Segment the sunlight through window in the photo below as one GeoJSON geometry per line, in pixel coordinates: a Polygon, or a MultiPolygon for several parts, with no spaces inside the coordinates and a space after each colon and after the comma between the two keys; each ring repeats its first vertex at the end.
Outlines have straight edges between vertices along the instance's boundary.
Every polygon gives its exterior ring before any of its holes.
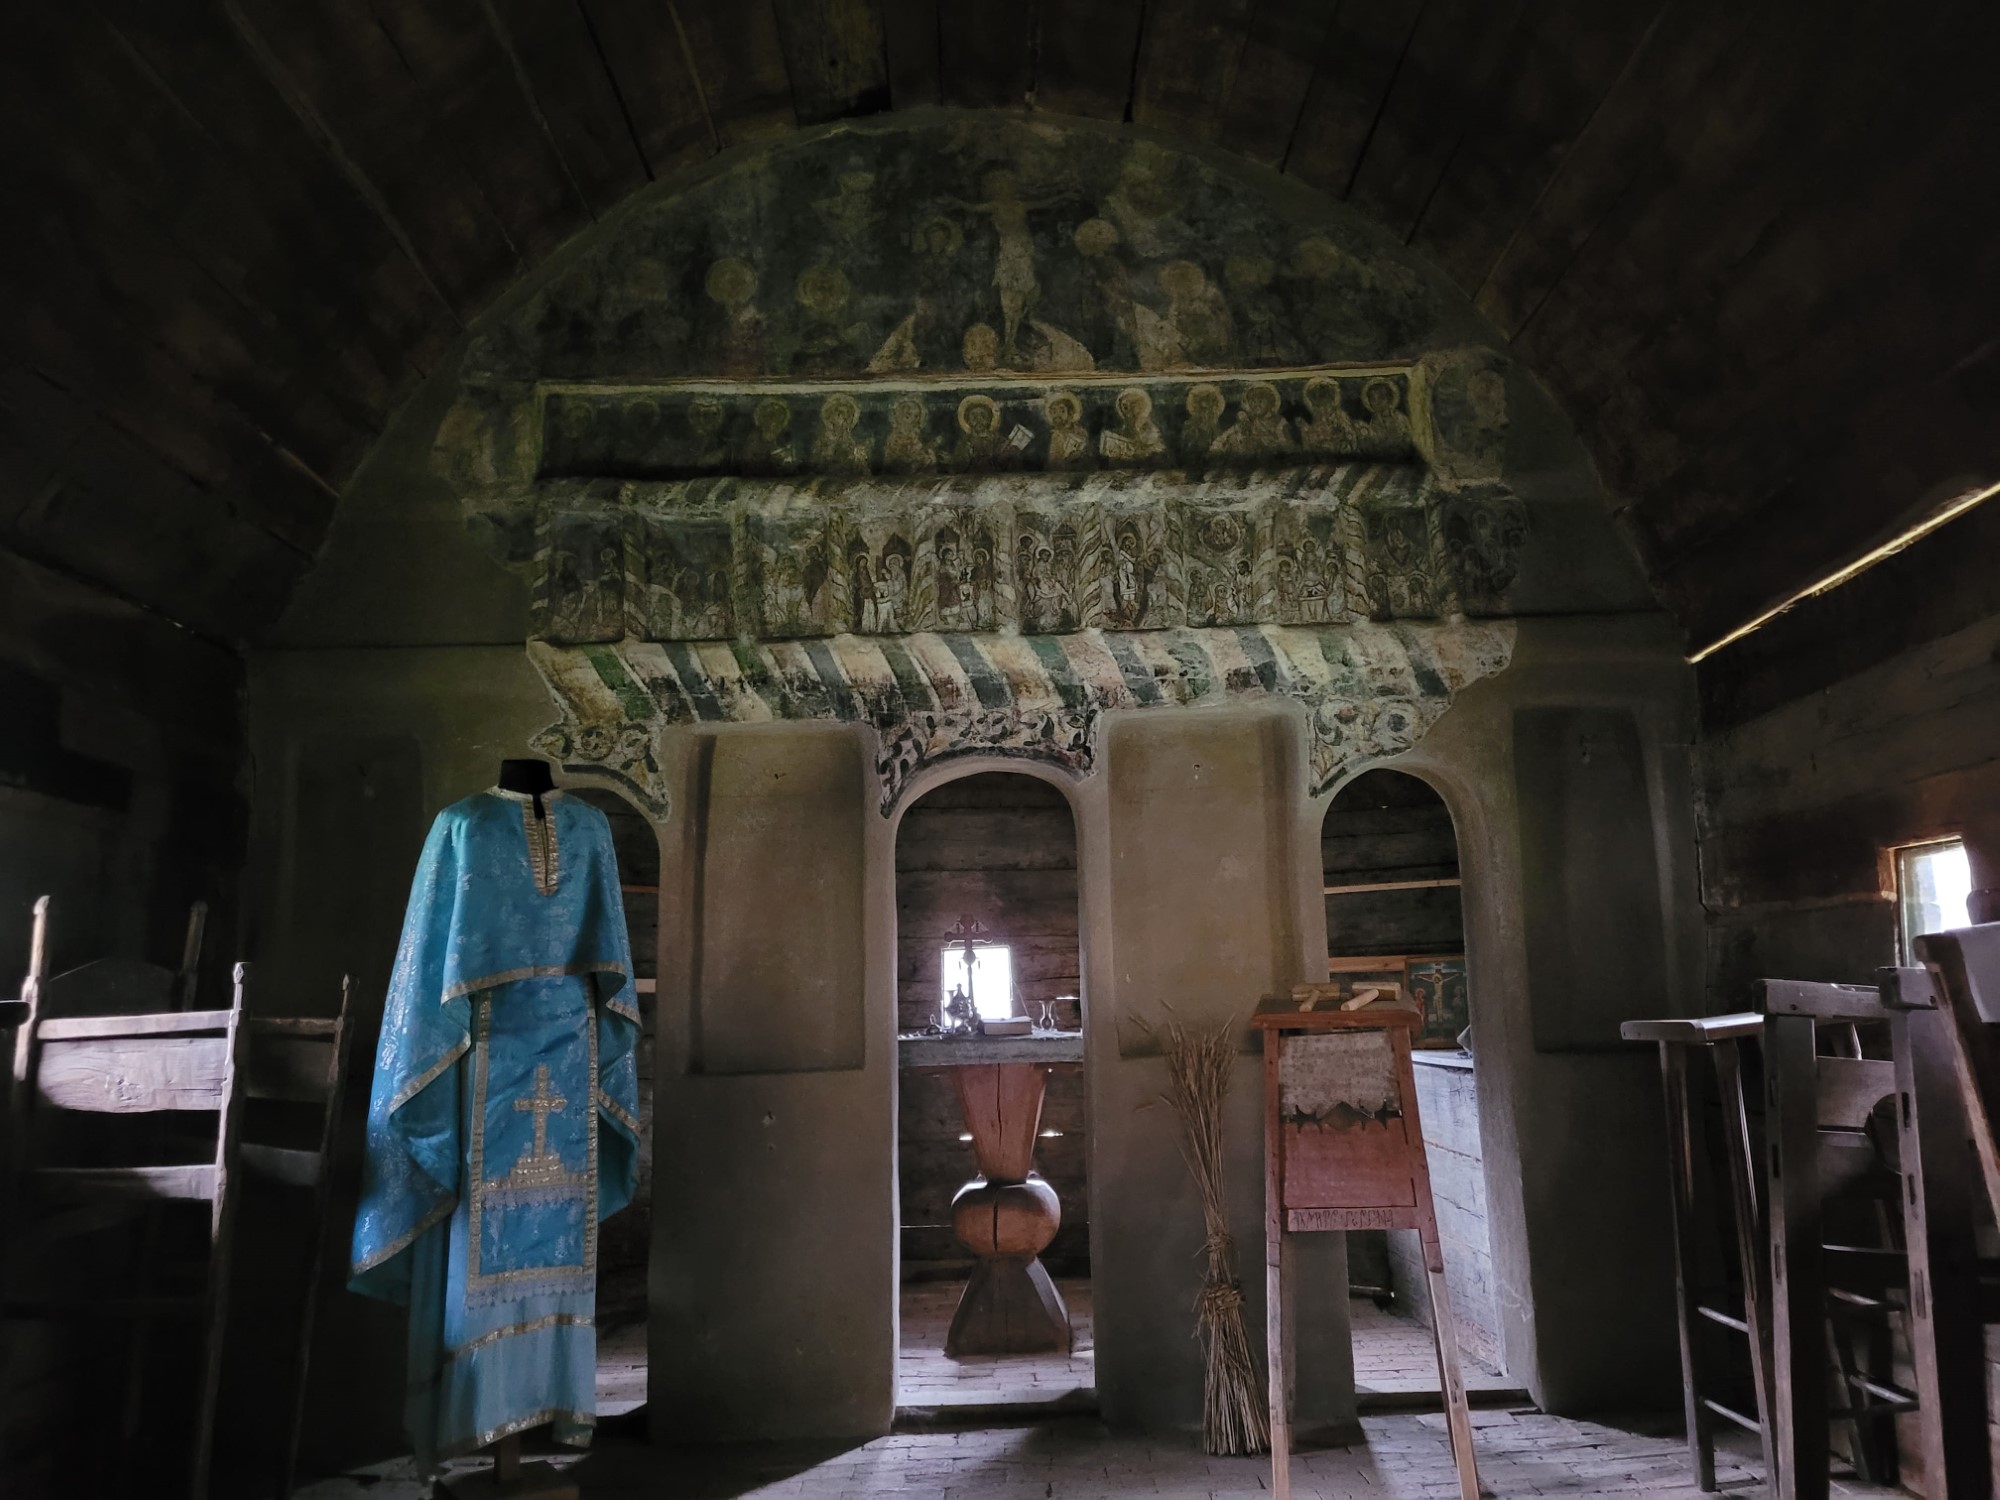
{"type": "Polygon", "coordinates": [[[954,990],[963,989],[972,999],[980,1020],[1006,1019],[1014,1014],[1014,1003],[1011,949],[1005,945],[990,944],[968,948],[948,945],[942,953],[941,1013],[945,1013],[954,990]]]}
{"type": "Polygon", "coordinates": [[[1969,863],[1963,843],[1956,838],[1906,847],[1897,851],[1897,871],[1900,937],[1903,963],[1913,963],[1913,940],[1920,935],[1969,925],[1968,903],[1971,887],[1969,863]]]}

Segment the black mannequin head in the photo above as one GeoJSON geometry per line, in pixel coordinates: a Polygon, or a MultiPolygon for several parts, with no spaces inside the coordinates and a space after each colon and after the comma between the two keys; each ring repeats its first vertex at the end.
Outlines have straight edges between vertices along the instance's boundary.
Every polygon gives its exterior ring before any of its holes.
{"type": "Polygon", "coordinates": [[[502,760],[498,784],[502,790],[533,796],[537,817],[545,816],[542,797],[556,788],[551,769],[546,761],[534,758],[510,758],[502,760]]]}

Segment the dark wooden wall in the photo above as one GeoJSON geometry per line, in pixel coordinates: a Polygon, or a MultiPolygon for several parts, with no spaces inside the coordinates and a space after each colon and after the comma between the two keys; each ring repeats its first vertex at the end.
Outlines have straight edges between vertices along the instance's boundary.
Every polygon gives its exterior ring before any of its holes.
{"type": "MultiPolygon", "coordinates": [[[[1459,878],[1457,843],[1449,811],[1433,789],[1418,778],[1393,770],[1367,771],[1335,795],[1322,824],[1322,868],[1326,886],[1459,878]]],[[[1448,886],[1325,896],[1330,955],[1456,954],[1464,951],[1460,888],[1448,886]]]]}
{"type": "MultiPolygon", "coordinates": [[[[988,772],[945,784],[912,805],[903,818],[896,850],[899,1026],[914,1031],[937,1019],[942,942],[961,917],[976,918],[1013,949],[1017,1000],[1033,1015],[1035,1000],[1079,993],[1080,955],[1076,842],[1072,816],[1062,793],[1043,780],[1014,774],[988,772]]],[[[976,1171],[950,1079],[936,1074],[904,1073],[898,1134],[905,1270],[938,1269],[970,1262],[948,1229],[950,1198],[976,1171]]],[[[1086,1121],[1081,1070],[1059,1070],[1050,1077],[1042,1125],[1063,1135],[1038,1143],[1037,1166],[1063,1200],[1063,1226],[1046,1259],[1060,1273],[1087,1265],[1086,1121]]],[[[1079,1024],[1077,1008],[1061,1007],[1063,1025],[1079,1024]]]]}

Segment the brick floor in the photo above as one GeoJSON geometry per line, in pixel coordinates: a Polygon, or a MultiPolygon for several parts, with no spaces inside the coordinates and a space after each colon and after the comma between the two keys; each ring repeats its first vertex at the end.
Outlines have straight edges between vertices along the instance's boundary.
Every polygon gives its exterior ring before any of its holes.
{"type": "Polygon", "coordinates": [[[1069,1313],[1073,1343],[1070,1354],[951,1357],[944,1353],[945,1336],[965,1283],[961,1281],[919,1282],[904,1286],[901,1297],[901,1344],[898,1361],[898,1406],[932,1408],[971,1405],[1036,1404],[1081,1400],[1094,1390],[1091,1288],[1087,1278],[1062,1278],[1057,1283],[1069,1313]]]}
{"type": "MultiPolygon", "coordinates": [[[[1112,1434],[1090,1415],[1028,1418],[1017,1425],[899,1433],[862,1444],[790,1444],[660,1452],[643,1444],[643,1418],[626,1417],[644,1398],[644,1324],[608,1328],[600,1345],[599,1402],[605,1425],[592,1453],[548,1455],[580,1482],[587,1500],[750,1500],[750,1496],[856,1500],[879,1496],[949,1500],[1247,1500],[1268,1495],[1269,1460],[1210,1458],[1189,1438],[1112,1434]]],[[[1474,1411],[1475,1443],[1485,1493],[1492,1496],[1631,1497],[1690,1500],[1697,1496],[1683,1441],[1664,1419],[1603,1424],[1560,1418],[1525,1409],[1474,1411]]],[[[905,1407],[1049,1400],[1091,1386],[1089,1282],[1062,1283],[1079,1344],[1072,1357],[947,1361],[941,1347],[959,1285],[938,1282],[905,1289],[901,1377],[905,1407]]],[[[1293,1491],[1299,1500],[1456,1500],[1456,1481],[1442,1415],[1398,1413],[1363,1417],[1363,1440],[1348,1447],[1302,1445],[1293,1462],[1293,1491]]],[[[1357,1301],[1353,1306],[1358,1389],[1382,1393],[1434,1390],[1437,1382],[1429,1335],[1422,1326],[1357,1301]]],[[[406,1459],[318,1482],[299,1492],[298,1500],[420,1500],[430,1492],[406,1459]]],[[[1747,1500],[1764,1493],[1749,1443],[1732,1432],[1717,1472],[1723,1494],[1747,1500]]],[[[1837,1497],[1890,1497],[1902,1492],[1835,1482],[1837,1497]]],[[[1499,1375],[1468,1365],[1470,1382],[1504,1383],[1499,1375]]]]}
{"type": "MultiPolygon", "coordinates": [[[[1069,1416],[1013,1427],[897,1434],[859,1445],[781,1445],[663,1453],[607,1434],[599,1449],[579,1460],[562,1459],[588,1500],[731,1500],[771,1497],[859,1500],[880,1496],[953,1500],[1111,1500],[1115,1497],[1150,1497],[1154,1500],[1243,1500],[1268,1495],[1268,1459],[1211,1459],[1192,1440],[1112,1434],[1091,1418],[1069,1416]]],[[[1601,1425],[1522,1411],[1476,1411],[1475,1447],[1486,1492],[1492,1496],[1633,1497],[1692,1500],[1697,1494],[1680,1437],[1648,1423],[1601,1425]]],[[[1307,1448],[1294,1457],[1293,1492],[1303,1500],[1453,1500],[1458,1493],[1442,1416],[1409,1414],[1364,1418],[1364,1440],[1349,1447],[1307,1448]]],[[[417,1500],[426,1490],[403,1461],[316,1484],[300,1492],[300,1500],[417,1500]]],[[[1745,1499],[1763,1492],[1748,1454],[1718,1465],[1723,1493],[1745,1499]]],[[[1839,1497],[1890,1497],[1900,1492],[1835,1483],[1839,1497]]]]}
{"type": "MultiPolygon", "coordinates": [[[[1423,1324],[1378,1308],[1370,1299],[1349,1300],[1357,1394],[1365,1398],[1370,1395],[1402,1395],[1440,1391],[1433,1336],[1423,1324]]],[[[1497,1392],[1516,1388],[1518,1383],[1474,1359],[1461,1355],[1461,1370],[1468,1389],[1475,1392],[1497,1392]]]]}

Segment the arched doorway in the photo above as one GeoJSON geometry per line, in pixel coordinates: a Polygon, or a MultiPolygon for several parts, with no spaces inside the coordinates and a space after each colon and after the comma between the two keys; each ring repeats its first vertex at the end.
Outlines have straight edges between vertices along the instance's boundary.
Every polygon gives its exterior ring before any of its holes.
{"type": "MultiPolygon", "coordinates": [[[[1321,847],[1330,980],[1348,989],[1394,988],[1420,1004],[1426,1017],[1414,1054],[1418,1099],[1457,1331],[1469,1387],[1506,1387],[1487,1211],[1478,1104],[1477,1030],[1467,969],[1457,839],[1449,810],[1432,786],[1412,775],[1385,769],[1366,772],[1341,789],[1326,810],[1321,847]]],[[[1438,1389],[1431,1344],[1432,1311],[1417,1236],[1408,1231],[1363,1231],[1348,1234],[1357,1393],[1363,1400],[1412,1396],[1438,1389]]]]}
{"type": "MultiPolygon", "coordinates": [[[[1041,1108],[1034,1138],[1034,1172],[1060,1204],[1060,1225],[1038,1257],[1061,1306],[1053,1322],[1021,1308],[967,1317],[980,1286],[978,1258],[954,1229],[954,1198],[979,1178],[964,1069],[907,1065],[900,1070],[898,1133],[901,1308],[897,1398],[899,1408],[1030,1407],[1087,1400],[1094,1391],[1084,1085],[1081,1060],[1081,976],[1076,832],[1068,801],[1056,786],[1032,775],[987,771],[952,780],[923,795],[904,812],[896,837],[897,982],[898,1032],[919,1039],[952,1026],[946,1005],[954,990],[966,991],[982,1021],[1028,1025],[1035,1046],[1072,1033],[1074,1060],[1034,1067],[1041,1108]],[[984,931],[968,969],[962,937],[974,922],[984,931]]],[[[998,1038],[956,1043],[968,1056],[983,1057],[998,1038]]]]}

